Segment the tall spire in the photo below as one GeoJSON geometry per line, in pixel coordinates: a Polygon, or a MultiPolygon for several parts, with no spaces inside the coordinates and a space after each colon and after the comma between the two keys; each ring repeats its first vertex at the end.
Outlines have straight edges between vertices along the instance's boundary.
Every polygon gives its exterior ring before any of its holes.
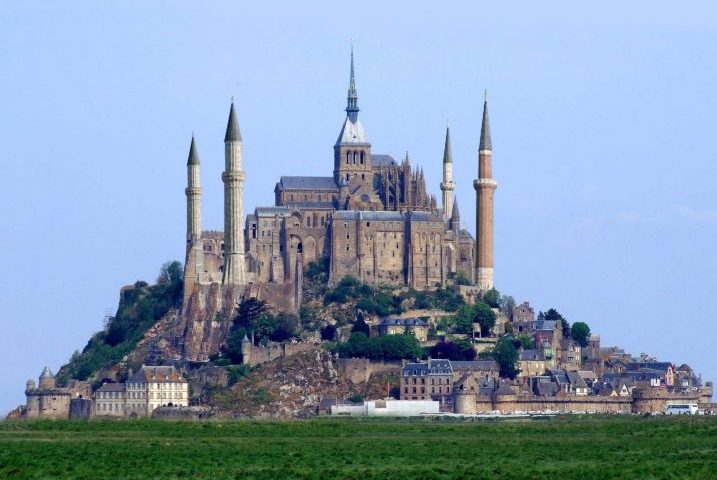
{"type": "Polygon", "coordinates": [[[487,97],[487,90],[484,93],[484,105],[482,123],[479,150],[488,150],[492,151],[492,146],[490,130],[488,110],[487,97]]]}
{"type": "Polygon", "coordinates": [[[192,136],[190,148],[187,165],[199,165],[200,163],[199,157],[197,151],[194,134],[192,136]]]}
{"type": "Polygon", "coordinates": [[[454,223],[460,223],[460,214],[457,199],[457,197],[454,197],[451,215],[451,221],[454,223]]]}
{"type": "Polygon", "coordinates": [[[447,125],[444,149],[443,163],[452,163],[451,141],[450,140],[450,129],[447,125]]]}
{"type": "Polygon", "coordinates": [[[351,48],[351,58],[350,75],[350,79],[347,97],[347,105],[346,112],[354,121],[359,111],[358,105],[357,92],[355,80],[354,65],[354,61],[353,42],[351,48]]]}
{"type": "Polygon", "coordinates": [[[242,141],[241,135],[238,122],[236,116],[233,98],[232,99],[229,117],[224,142],[242,141]]]}

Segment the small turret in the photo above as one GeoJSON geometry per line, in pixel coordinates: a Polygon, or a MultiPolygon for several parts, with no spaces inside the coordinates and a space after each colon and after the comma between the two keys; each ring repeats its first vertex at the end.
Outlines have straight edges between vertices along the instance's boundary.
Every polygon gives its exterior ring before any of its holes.
{"type": "Polygon", "coordinates": [[[458,205],[457,198],[454,197],[453,204],[453,209],[450,220],[450,228],[456,232],[460,229],[460,214],[458,205]]]}
{"type": "Polygon", "coordinates": [[[55,377],[48,366],[45,367],[40,375],[39,380],[39,388],[44,389],[50,389],[55,388],[56,384],[55,377]]]}
{"type": "Polygon", "coordinates": [[[251,360],[252,342],[245,333],[244,337],[241,344],[242,360],[242,364],[251,365],[251,360]]]}

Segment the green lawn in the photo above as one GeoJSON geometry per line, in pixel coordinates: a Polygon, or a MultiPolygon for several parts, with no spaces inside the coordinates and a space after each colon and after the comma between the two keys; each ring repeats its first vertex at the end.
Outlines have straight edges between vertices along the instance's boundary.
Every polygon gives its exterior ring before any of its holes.
{"type": "Polygon", "coordinates": [[[289,422],[216,421],[196,422],[147,421],[83,422],[48,421],[26,422],[0,422],[0,479],[65,478],[101,479],[176,478],[263,478],[277,480],[285,478],[368,479],[480,478],[503,479],[525,478],[580,479],[717,479],[717,417],[646,418],[642,417],[565,417],[547,421],[473,422],[325,419],[289,422]]]}

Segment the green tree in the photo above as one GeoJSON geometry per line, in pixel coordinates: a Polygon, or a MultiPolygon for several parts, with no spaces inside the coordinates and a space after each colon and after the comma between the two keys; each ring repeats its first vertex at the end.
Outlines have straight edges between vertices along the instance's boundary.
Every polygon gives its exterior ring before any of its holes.
{"type": "Polygon", "coordinates": [[[533,348],[533,341],[528,335],[522,334],[517,337],[523,349],[528,350],[533,348]]]}
{"type": "Polygon", "coordinates": [[[483,301],[487,304],[492,308],[500,308],[500,303],[501,297],[499,291],[494,288],[489,289],[483,296],[483,301]]]}
{"type": "Polygon", "coordinates": [[[463,304],[459,307],[454,317],[454,321],[455,329],[456,333],[468,334],[471,335],[473,330],[473,323],[475,315],[475,310],[473,306],[463,304]]]}
{"type": "Polygon", "coordinates": [[[321,328],[320,332],[322,340],[333,341],[335,340],[337,331],[336,326],[332,325],[333,324],[329,324],[321,328]]]}
{"type": "Polygon", "coordinates": [[[586,323],[582,322],[576,322],[571,326],[570,332],[572,339],[576,341],[581,347],[587,347],[590,334],[590,328],[586,323]]]}
{"type": "Polygon", "coordinates": [[[370,326],[366,322],[362,314],[359,314],[356,321],[352,327],[351,332],[360,332],[364,333],[368,337],[370,337],[370,326]]]}
{"type": "Polygon", "coordinates": [[[241,348],[243,339],[247,332],[243,326],[230,331],[226,341],[222,352],[224,357],[228,358],[232,364],[242,364],[242,353],[241,348]]]}
{"type": "Polygon", "coordinates": [[[254,334],[255,341],[259,341],[264,339],[268,340],[276,328],[276,319],[271,313],[265,312],[255,319],[250,325],[250,327],[254,334]]]}
{"type": "Polygon", "coordinates": [[[298,318],[296,315],[288,313],[281,313],[275,317],[275,325],[273,330],[270,335],[271,340],[279,342],[285,341],[295,336],[297,332],[298,324],[298,318]]]}
{"type": "Polygon", "coordinates": [[[562,328],[563,338],[570,338],[570,325],[568,321],[554,308],[550,308],[544,315],[544,319],[548,321],[555,321],[560,322],[562,328]]]}
{"type": "Polygon", "coordinates": [[[269,311],[267,303],[254,297],[249,298],[244,300],[239,304],[236,317],[234,321],[236,325],[241,327],[250,328],[255,321],[262,315],[269,311]]]}
{"type": "Polygon", "coordinates": [[[486,336],[490,334],[490,330],[495,326],[496,320],[496,315],[495,313],[488,304],[481,302],[477,302],[473,309],[473,322],[478,323],[481,328],[481,335],[486,336]]]}
{"type": "Polygon", "coordinates": [[[516,377],[519,372],[519,370],[516,365],[518,358],[518,352],[514,345],[511,337],[505,336],[498,341],[492,351],[492,356],[499,366],[500,376],[503,377],[512,379],[516,377]]]}

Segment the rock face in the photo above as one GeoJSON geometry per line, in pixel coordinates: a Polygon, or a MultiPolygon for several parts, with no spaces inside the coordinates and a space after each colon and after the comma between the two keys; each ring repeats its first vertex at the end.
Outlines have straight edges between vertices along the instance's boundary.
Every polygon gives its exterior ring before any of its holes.
{"type": "Polygon", "coordinates": [[[320,399],[327,396],[342,398],[356,394],[360,390],[336,366],[330,353],[317,347],[308,351],[289,357],[281,358],[261,366],[232,386],[231,393],[213,398],[213,405],[226,415],[240,417],[301,418],[313,416],[320,399]]]}
{"type": "Polygon", "coordinates": [[[217,352],[228,333],[239,301],[244,290],[242,286],[228,286],[214,283],[209,285],[196,285],[184,306],[175,327],[172,329],[170,342],[190,361],[206,361],[211,354],[217,352]]]}

